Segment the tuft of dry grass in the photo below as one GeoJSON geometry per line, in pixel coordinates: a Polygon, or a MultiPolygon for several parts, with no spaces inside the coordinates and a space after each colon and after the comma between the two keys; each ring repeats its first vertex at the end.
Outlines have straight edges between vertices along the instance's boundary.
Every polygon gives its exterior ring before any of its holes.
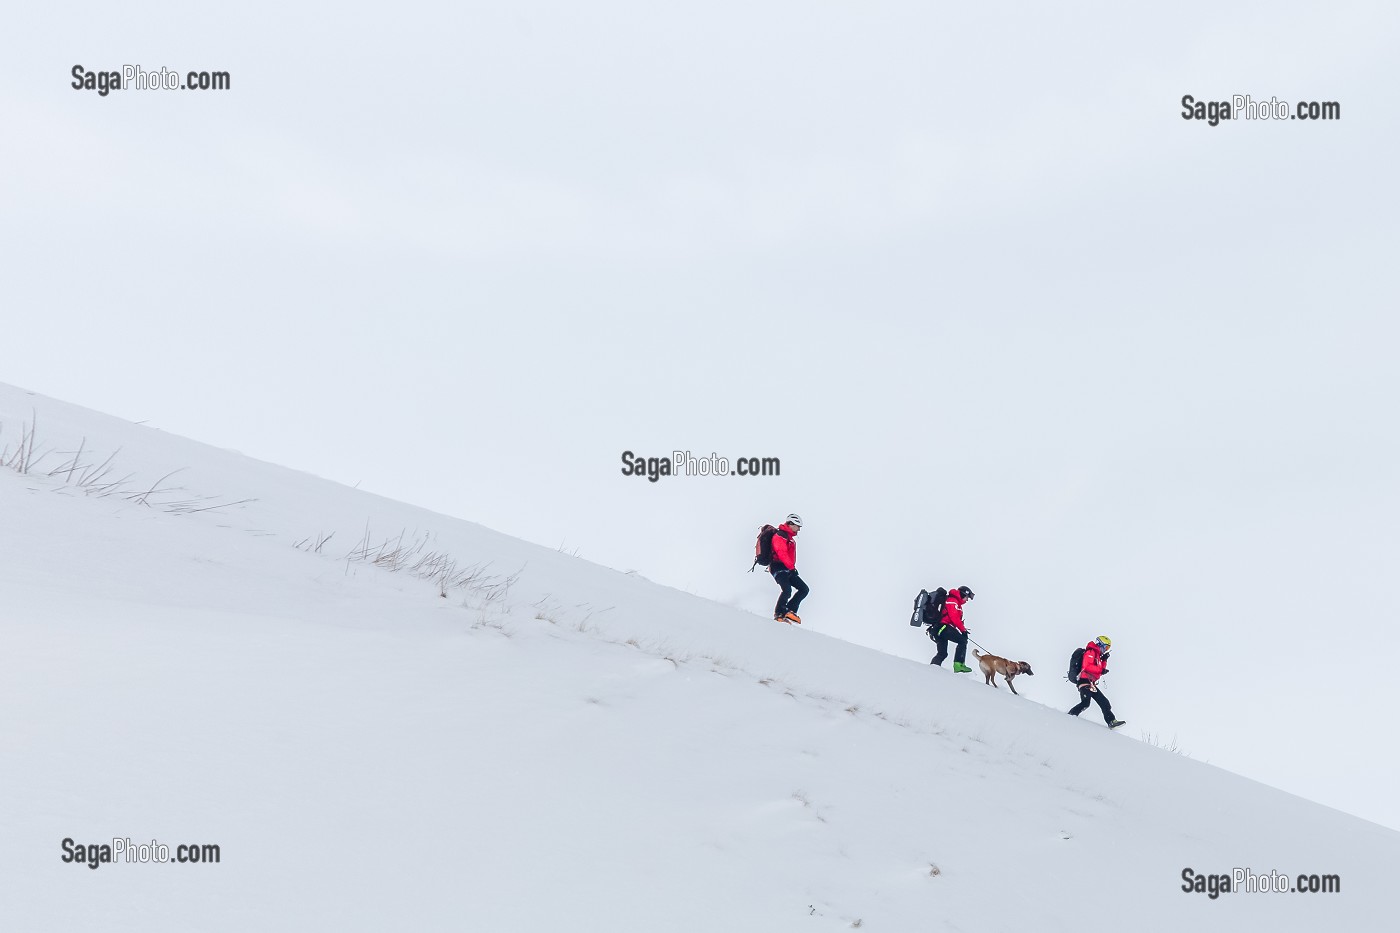
{"type": "Polygon", "coordinates": [[[1159,735],[1145,731],[1140,733],[1141,740],[1150,745],[1187,758],[1192,756],[1179,745],[1178,737],[1174,734],[1170,740],[1162,740],[1159,735]]]}
{"type": "Polygon", "coordinates": [[[116,496],[139,505],[156,508],[172,514],[186,514],[224,509],[257,501],[251,498],[221,502],[219,496],[197,496],[181,498],[168,498],[170,494],[188,492],[183,487],[163,485],[172,477],[186,468],[180,468],[169,472],[148,486],[131,488],[134,474],[129,473],[119,478],[111,478],[114,461],[121,448],[99,461],[85,462],[84,457],[92,455],[83,436],[76,451],[68,452],[37,448],[37,415],[22,424],[20,441],[13,448],[8,444],[0,449],[0,464],[22,475],[35,475],[41,462],[52,454],[68,457],[43,475],[61,482],[60,488],[80,488],[85,495],[100,498],[116,496]]]}

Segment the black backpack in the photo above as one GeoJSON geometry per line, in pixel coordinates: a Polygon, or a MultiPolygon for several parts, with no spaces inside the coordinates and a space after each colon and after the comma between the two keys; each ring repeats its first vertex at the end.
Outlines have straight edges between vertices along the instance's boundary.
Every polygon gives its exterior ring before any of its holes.
{"type": "MultiPolygon", "coordinates": [[[[1072,682],[1077,682],[1082,670],[1082,662],[1086,648],[1078,648],[1071,654],[1069,669],[1067,675],[1067,679],[1072,682]]],[[[1107,663],[1110,652],[1103,652],[1100,659],[1104,662],[1103,675],[1108,672],[1107,663]]]]}
{"type": "Polygon", "coordinates": [[[913,613],[911,617],[910,625],[915,626],[937,623],[940,619],[948,592],[946,588],[940,587],[931,593],[922,589],[915,600],[913,613]]]}
{"type": "Polygon", "coordinates": [[[1067,678],[1071,682],[1077,682],[1082,669],[1082,665],[1085,648],[1082,647],[1075,650],[1071,655],[1067,678]]]}

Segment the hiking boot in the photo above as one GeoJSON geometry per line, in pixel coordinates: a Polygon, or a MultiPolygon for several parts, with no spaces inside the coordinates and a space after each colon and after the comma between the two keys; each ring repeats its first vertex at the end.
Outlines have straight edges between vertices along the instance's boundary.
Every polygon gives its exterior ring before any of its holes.
{"type": "Polygon", "coordinates": [[[1109,729],[1114,729],[1121,726],[1125,724],[1125,721],[1117,719],[1115,719],[1107,724],[1109,729]]]}
{"type": "Polygon", "coordinates": [[[959,662],[955,662],[953,666],[953,671],[956,673],[966,673],[971,672],[972,669],[968,666],[959,662]]]}
{"type": "Polygon", "coordinates": [[[801,618],[794,612],[790,611],[784,616],[784,620],[794,624],[801,624],[801,618]]]}

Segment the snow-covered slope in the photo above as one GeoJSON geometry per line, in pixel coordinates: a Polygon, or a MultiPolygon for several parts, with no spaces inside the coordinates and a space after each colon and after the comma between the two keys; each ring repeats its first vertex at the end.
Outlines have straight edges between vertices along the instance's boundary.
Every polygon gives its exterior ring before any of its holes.
{"type": "Polygon", "coordinates": [[[1399,834],[1103,729],[1091,710],[1081,721],[982,682],[789,627],[436,514],[2,386],[0,443],[11,462],[31,425],[37,466],[0,470],[0,930],[834,930],[1311,929],[1387,921],[1388,870],[1400,864],[1399,834]],[[1341,893],[1208,895],[1182,892],[1182,869],[1228,874],[1233,868],[1340,876],[1341,893]],[[62,840],[95,845],[129,837],[133,844],[218,844],[218,864],[65,864],[62,840]],[[95,466],[115,452],[111,472],[99,480],[95,466]]]}

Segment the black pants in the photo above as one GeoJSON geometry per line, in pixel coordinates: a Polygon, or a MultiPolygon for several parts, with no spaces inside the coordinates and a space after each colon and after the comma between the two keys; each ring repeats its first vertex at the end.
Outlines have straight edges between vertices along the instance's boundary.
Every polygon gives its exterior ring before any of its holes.
{"type": "Polygon", "coordinates": [[[947,657],[947,646],[950,641],[957,645],[954,657],[955,663],[965,664],[967,651],[967,635],[951,624],[931,625],[929,631],[930,636],[938,646],[938,652],[930,663],[940,666],[947,657]]]}
{"type": "Polygon", "coordinates": [[[1090,682],[1080,681],[1078,687],[1081,698],[1080,702],[1068,712],[1072,715],[1077,716],[1088,708],[1091,700],[1097,703],[1100,708],[1106,723],[1112,723],[1115,719],[1112,711],[1110,702],[1100,689],[1090,690],[1090,682]]]}
{"type": "Polygon", "coordinates": [[[795,570],[778,569],[771,572],[774,579],[782,589],[775,607],[775,618],[781,618],[789,611],[796,613],[802,601],[811,591],[795,570]]]}

